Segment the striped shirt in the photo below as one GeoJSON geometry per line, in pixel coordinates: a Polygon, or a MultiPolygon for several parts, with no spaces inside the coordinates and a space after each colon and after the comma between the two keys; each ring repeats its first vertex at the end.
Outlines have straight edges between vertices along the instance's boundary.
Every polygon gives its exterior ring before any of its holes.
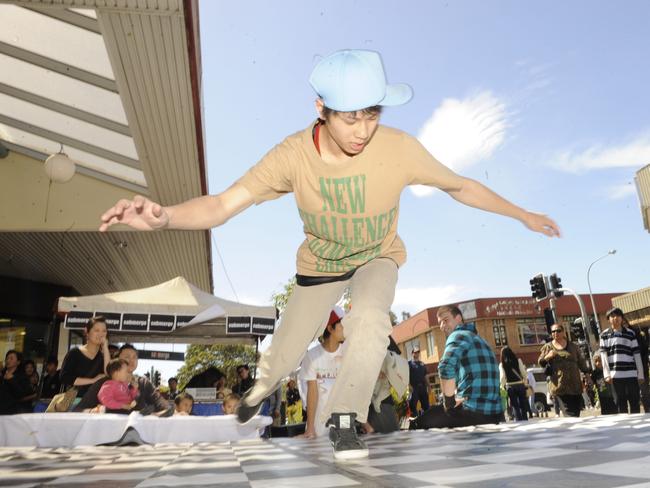
{"type": "Polygon", "coordinates": [[[445,346],[445,350],[438,367],[441,379],[455,379],[457,387],[457,395],[463,398],[463,408],[487,415],[499,414],[503,412],[499,389],[500,383],[498,364],[495,356],[489,345],[479,336],[473,323],[459,325],[448,337],[445,346]]]}
{"type": "Polygon", "coordinates": [[[601,333],[600,340],[601,357],[603,365],[603,371],[604,377],[619,378],[643,378],[642,366],[636,334],[629,328],[623,327],[619,332],[611,328],[607,329],[601,333]]]}

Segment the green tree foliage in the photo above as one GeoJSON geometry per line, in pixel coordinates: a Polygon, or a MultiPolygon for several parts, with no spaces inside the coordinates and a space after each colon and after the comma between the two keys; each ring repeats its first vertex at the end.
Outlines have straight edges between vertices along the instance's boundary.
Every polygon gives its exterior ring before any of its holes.
{"type": "Polygon", "coordinates": [[[286,307],[289,298],[293,292],[296,283],[295,276],[294,276],[285,284],[281,292],[275,293],[270,297],[275,306],[278,310],[280,315],[281,315],[286,307]]]}
{"type": "Polygon", "coordinates": [[[180,388],[183,388],[186,383],[195,375],[204,371],[211,366],[218,367],[227,377],[226,383],[229,387],[238,382],[236,371],[237,364],[249,364],[252,375],[256,361],[255,354],[255,347],[247,345],[189,345],[185,355],[185,363],[179,370],[177,376],[180,388]]]}
{"type": "Polygon", "coordinates": [[[396,314],[391,310],[390,312],[389,310],[389,314],[391,325],[393,326],[397,325],[398,321],[396,314]]]}

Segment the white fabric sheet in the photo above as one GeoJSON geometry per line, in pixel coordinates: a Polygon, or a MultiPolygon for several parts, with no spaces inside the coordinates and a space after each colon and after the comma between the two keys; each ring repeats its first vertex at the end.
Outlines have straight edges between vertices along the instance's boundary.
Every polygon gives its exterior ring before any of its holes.
{"type": "Polygon", "coordinates": [[[148,443],[186,443],[235,441],[259,438],[261,429],[272,423],[272,418],[258,416],[246,425],[240,425],[234,415],[204,417],[192,416],[176,416],[168,418],[160,418],[152,416],[143,416],[136,412],[129,415],[108,414],[55,413],[27,414],[0,416],[0,446],[71,447],[109,443],[118,441],[130,426],[135,429],[143,440],[148,443]]]}

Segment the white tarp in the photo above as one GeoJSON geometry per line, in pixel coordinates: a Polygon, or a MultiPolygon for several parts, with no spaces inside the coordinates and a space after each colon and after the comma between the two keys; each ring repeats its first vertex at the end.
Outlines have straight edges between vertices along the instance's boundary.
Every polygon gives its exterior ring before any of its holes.
{"type": "Polygon", "coordinates": [[[185,443],[234,441],[259,438],[261,429],[273,422],[270,417],[256,416],[248,423],[244,425],[239,424],[234,415],[226,415],[205,417],[197,416],[175,416],[168,418],[160,418],[153,416],[143,416],[136,412],[129,415],[107,414],[59,413],[24,414],[0,416],[0,446],[71,447],[112,443],[120,440],[128,428],[133,428],[144,442],[152,444],[163,443],[185,443]]]}
{"type": "MultiPolygon", "coordinates": [[[[252,341],[252,337],[234,336],[227,336],[225,325],[228,317],[252,317],[254,324],[256,318],[261,320],[274,321],[276,317],[276,309],[272,306],[258,306],[239,303],[219,298],[196,287],[182,277],[178,277],[169,281],[152,287],[97,295],[59,298],[58,311],[66,314],[77,315],[80,324],[84,319],[84,311],[89,316],[101,314],[107,316],[112,340],[141,341],[145,332],[148,342],[174,342],[197,343],[240,342],[252,341]],[[167,330],[163,327],[152,328],[153,314],[163,322],[165,318],[176,323],[167,330]],[[133,327],[128,328],[124,325],[128,320],[133,327]],[[144,323],[143,327],[138,327],[138,322],[144,323]]],[[[66,320],[66,328],[72,328],[69,324],[66,320]]]]}

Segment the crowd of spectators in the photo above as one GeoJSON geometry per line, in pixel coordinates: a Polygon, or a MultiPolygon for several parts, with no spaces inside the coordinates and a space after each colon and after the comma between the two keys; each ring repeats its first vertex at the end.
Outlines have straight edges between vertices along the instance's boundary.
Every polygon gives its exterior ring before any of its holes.
{"type": "MultiPolygon", "coordinates": [[[[0,376],[0,415],[33,412],[36,400],[46,401],[68,391],[74,399],[68,411],[95,413],[138,413],[157,416],[192,415],[197,402],[187,389],[211,387],[224,415],[234,415],[241,398],[255,381],[247,364],[236,366],[236,383],[227,386],[227,375],[215,367],[210,367],[191,378],[181,389],[177,378],[171,377],[163,394],[147,377],[135,374],[138,364],[138,352],[133,345],[125,344],[120,347],[108,344],[106,324],[102,317],[95,317],[86,324],[86,343],[67,352],[59,371],[57,358],[47,359],[40,377],[33,360],[24,360],[20,352],[12,349],[6,353],[0,376]]],[[[441,404],[428,406],[430,387],[426,378],[426,369],[415,349],[403,375],[410,384],[409,410],[412,428],[442,427],[505,420],[504,413],[514,420],[523,421],[538,413],[533,407],[534,378],[509,346],[503,348],[498,359],[477,333],[471,323],[465,323],[457,307],[447,307],[439,313],[440,326],[447,336],[447,343],[439,367],[440,374],[448,386],[441,404]],[[496,393],[500,389],[505,398],[505,403],[496,393]]],[[[584,407],[599,407],[602,414],[639,412],[641,403],[648,409],[648,344],[646,333],[630,326],[621,310],[615,308],[607,312],[609,326],[600,333],[600,349],[590,358],[585,358],[579,346],[570,340],[564,326],[556,323],[550,326],[550,339],[541,347],[538,362],[547,377],[549,396],[562,416],[579,416],[584,407]]],[[[299,376],[290,378],[266,399],[264,413],[273,418],[273,426],[302,425],[308,437],[324,434],[318,412],[326,403],[328,390],[336,379],[337,355],[343,354],[344,333],[340,316],[332,312],[319,346],[308,353],[299,376]]],[[[387,382],[374,410],[370,405],[368,420],[381,414],[383,401],[389,406],[388,416],[398,419],[384,365],[376,389],[387,382]]],[[[394,351],[385,360],[393,360],[393,369],[401,357],[399,348],[391,341],[394,351]]],[[[372,432],[376,430],[369,420],[360,426],[361,431],[372,432]]]]}

